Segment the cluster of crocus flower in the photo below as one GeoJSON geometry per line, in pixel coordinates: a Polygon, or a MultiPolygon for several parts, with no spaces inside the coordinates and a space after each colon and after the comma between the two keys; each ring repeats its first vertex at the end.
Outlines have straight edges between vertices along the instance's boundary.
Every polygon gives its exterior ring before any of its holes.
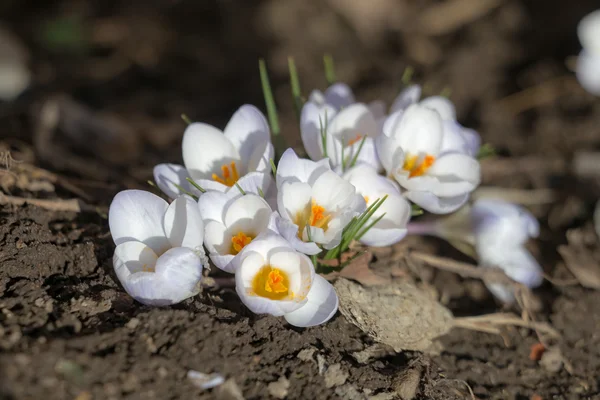
{"type": "Polygon", "coordinates": [[[596,96],[600,96],[600,9],[585,16],[579,23],[577,32],[581,44],[583,48],[579,55],[576,68],[576,74],[579,81],[583,88],[596,96]]]}
{"type": "MultiPolygon", "coordinates": [[[[409,222],[414,207],[436,214],[450,214],[463,207],[480,181],[480,167],[476,157],[480,144],[479,134],[457,123],[454,105],[446,97],[434,96],[422,99],[419,85],[409,86],[399,94],[387,114],[383,103],[359,104],[347,84],[337,83],[324,92],[314,91],[300,112],[300,130],[307,158],[300,158],[293,149],[284,150],[276,166],[269,125],[265,117],[255,106],[245,105],[235,112],[223,131],[204,123],[190,123],[183,135],[183,165],[161,164],[154,168],[155,183],[172,203],[148,192],[129,190],[117,194],[109,210],[109,224],[116,246],[114,264],[116,274],[126,291],[137,300],[147,305],[167,305],[177,303],[198,293],[204,269],[210,263],[222,270],[235,275],[236,290],[242,302],[253,312],[282,316],[292,325],[303,327],[323,324],[337,312],[338,299],[333,286],[315,271],[318,258],[338,257],[355,240],[369,246],[390,246],[402,240],[411,230],[409,222]]],[[[487,209],[475,206],[483,223],[479,225],[477,246],[483,264],[503,267],[507,263],[504,251],[509,241],[522,257],[513,262],[531,261],[522,245],[528,235],[501,237],[491,244],[496,226],[489,221],[501,207],[493,205],[487,209]]]]}

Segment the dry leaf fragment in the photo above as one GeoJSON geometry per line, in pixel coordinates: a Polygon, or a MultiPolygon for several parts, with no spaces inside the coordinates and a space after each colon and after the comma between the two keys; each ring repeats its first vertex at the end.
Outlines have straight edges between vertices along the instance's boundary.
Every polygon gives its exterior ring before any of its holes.
{"type": "Polygon", "coordinates": [[[570,270],[582,286],[593,289],[600,290],[600,266],[591,249],[586,248],[584,237],[585,233],[580,230],[571,230],[567,232],[568,245],[559,246],[558,250],[565,262],[566,267],[570,270]]]}
{"type": "Polygon", "coordinates": [[[397,352],[405,350],[430,351],[433,344],[432,340],[448,332],[453,325],[453,318],[451,312],[436,301],[415,287],[407,283],[367,288],[346,279],[339,278],[334,285],[340,300],[340,310],[347,319],[377,341],[389,345],[397,352]]]}
{"type": "MultiPolygon", "coordinates": [[[[351,262],[339,272],[335,272],[325,275],[326,279],[331,280],[340,277],[351,279],[360,283],[365,286],[375,286],[389,284],[391,280],[390,278],[383,277],[376,274],[369,268],[369,264],[373,256],[372,252],[366,251],[351,262]]],[[[336,264],[332,264],[332,266],[336,266],[336,264]]]]}

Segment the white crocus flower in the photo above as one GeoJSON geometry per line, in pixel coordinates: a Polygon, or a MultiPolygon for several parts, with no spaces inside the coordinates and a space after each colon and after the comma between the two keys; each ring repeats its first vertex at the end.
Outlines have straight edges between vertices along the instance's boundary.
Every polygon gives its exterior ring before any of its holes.
{"type": "Polygon", "coordinates": [[[282,156],[279,162],[276,179],[278,191],[277,203],[280,216],[276,223],[278,232],[289,241],[298,250],[307,254],[316,254],[320,251],[317,244],[321,245],[326,249],[334,248],[340,243],[343,229],[353,217],[364,211],[366,207],[363,197],[357,193],[355,187],[331,170],[326,159],[319,162],[314,162],[309,160],[299,159],[292,149],[288,149],[282,156]]]}
{"type": "Polygon", "coordinates": [[[600,10],[596,10],[585,17],[581,20],[578,26],[578,33],[579,39],[583,48],[578,58],[576,69],[576,74],[579,81],[583,88],[596,96],[600,96],[600,10]]]}
{"type": "MultiPolygon", "coordinates": [[[[524,246],[529,239],[539,236],[539,223],[528,211],[514,204],[499,200],[479,200],[472,206],[470,214],[475,241],[475,246],[479,259],[480,264],[485,267],[499,267],[512,279],[531,288],[539,286],[543,280],[543,270],[535,259],[524,246]]],[[[493,294],[504,302],[511,303],[514,299],[511,288],[500,284],[491,284],[487,286],[493,294]]]]}
{"type": "Polygon", "coordinates": [[[411,216],[411,207],[407,200],[401,195],[400,191],[395,182],[378,174],[376,170],[366,165],[359,165],[349,170],[343,177],[355,186],[358,193],[363,196],[366,202],[367,206],[369,206],[379,199],[387,195],[386,199],[377,210],[366,225],[367,226],[375,220],[383,215],[382,219],[370,228],[359,240],[363,244],[380,247],[395,244],[404,238],[407,232],[407,224],[411,216]]]}
{"type": "Polygon", "coordinates": [[[390,109],[390,115],[399,111],[404,111],[413,104],[418,104],[437,111],[442,119],[443,128],[444,134],[442,142],[441,152],[460,152],[475,157],[481,146],[481,138],[477,132],[472,129],[467,128],[458,123],[454,104],[447,98],[443,96],[431,96],[421,100],[422,89],[420,85],[414,85],[409,86],[402,90],[393,103],[390,109]]]}
{"type": "Polygon", "coordinates": [[[166,201],[151,193],[139,190],[126,190],[117,194],[110,205],[109,214],[109,226],[116,247],[113,259],[114,268],[117,276],[127,293],[142,304],[163,306],[177,303],[198,293],[202,274],[204,253],[202,249],[204,229],[197,203],[188,196],[180,196],[169,205],[166,201]]]}
{"type": "Polygon", "coordinates": [[[338,308],[338,298],[332,285],[315,272],[313,264],[307,256],[294,250],[287,241],[277,234],[269,233],[260,236],[247,245],[242,255],[234,262],[235,270],[236,290],[242,301],[252,312],[259,314],[270,314],[274,316],[283,316],[290,324],[300,327],[306,327],[318,325],[326,322],[335,314],[338,308]]]}
{"type": "Polygon", "coordinates": [[[192,123],[185,130],[182,144],[184,167],[176,164],[161,164],[155,167],[154,176],[157,184],[170,198],[181,193],[177,185],[189,190],[190,186],[185,178],[190,177],[204,189],[226,192],[237,184],[248,192],[258,194],[260,190],[266,192],[271,181],[269,160],[273,158],[274,152],[270,139],[270,131],[265,117],[255,106],[244,105],[236,111],[223,131],[204,123],[192,123]]]}
{"type": "Polygon", "coordinates": [[[410,200],[432,213],[441,214],[453,212],[466,203],[470,194],[480,183],[480,167],[478,161],[467,154],[456,152],[445,152],[443,146],[444,131],[442,119],[438,111],[419,104],[413,104],[404,111],[397,111],[386,119],[383,128],[383,134],[378,137],[376,141],[378,155],[388,175],[393,178],[407,191],[403,194],[410,200]]]}
{"type": "Polygon", "coordinates": [[[267,230],[272,212],[271,208],[264,199],[257,195],[252,194],[232,196],[231,194],[212,191],[206,193],[199,198],[198,204],[205,227],[205,245],[209,253],[209,257],[217,267],[227,272],[234,272],[233,262],[235,258],[239,257],[244,247],[259,235],[267,230]]]}
{"type": "Polygon", "coordinates": [[[323,96],[318,92],[314,92],[302,108],[300,125],[302,141],[307,153],[312,160],[317,161],[328,157],[333,169],[342,173],[344,168],[348,168],[353,161],[357,164],[365,163],[371,165],[375,168],[380,169],[381,165],[377,157],[373,138],[378,137],[380,129],[368,105],[354,102],[354,97],[348,86],[341,84],[337,84],[330,87],[323,96]]]}

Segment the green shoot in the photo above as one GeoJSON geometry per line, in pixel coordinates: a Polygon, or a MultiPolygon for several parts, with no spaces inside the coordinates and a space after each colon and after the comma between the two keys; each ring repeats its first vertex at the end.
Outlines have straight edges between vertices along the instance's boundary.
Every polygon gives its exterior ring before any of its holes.
{"type": "Polygon", "coordinates": [[[172,184],[181,192],[191,197],[195,200],[197,201],[198,200],[198,196],[186,190],[186,189],[179,185],[175,183],[172,184]]]}
{"type": "Polygon", "coordinates": [[[384,217],[386,213],[384,213],[378,217],[370,223],[359,233],[357,235],[355,239],[358,240],[359,240],[363,237],[365,233],[379,222],[384,217]]]}
{"type": "Polygon", "coordinates": [[[202,193],[204,193],[207,191],[199,185],[192,179],[189,177],[186,178],[186,179],[188,182],[202,193]]]}
{"type": "Polygon", "coordinates": [[[491,144],[487,143],[481,146],[476,156],[477,159],[481,161],[482,160],[496,155],[496,150],[491,144]]]}
{"type": "Polygon", "coordinates": [[[235,185],[241,193],[242,195],[246,195],[247,193],[242,189],[240,185],[236,182],[235,185]]]}
{"type": "Polygon", "coordinates": [[[277,175],[277,168],[275,164],[273,159],[268,160],[270,161],[271,169],[274,176],[275,178],[277,175]]]}
{"type": "Polygon", "coordinates": [[[445,87],[440,94],[440,96],[448,98],[450,98],[450,97],[452,93],[452,89],[449,87],[445,87]]]}
{"type": "Polygon", "coordinates": [[[335,83],[337,81],[336,78],[334,63],[333,57],[329,54],[325,54],[323,58],[324,63],[325,75],[328,84],[331,85],[335,83]]]}
{"type": "Polygon", "coordinates": [[[264,200],[265,196],[265,195],[263,191],[260,187],[256,188],[258,189],[259,196],[263,198],[264,200]]]}
{"type": "Polygon", "coordinates": [[[157,185],[151,180],[147,180],[147,183],[152,187],[158,189],[157,185]]]}
{"type": "Polygon", "coordinates": [[[288,57],[288,65],[289,69],[290,81],[292,96],[294,102],[296,114],[298,119],[300,119],[301,111],[304,103],[302,97],[300,84],[298,75],[295,63],[293,57],[288,57]]]}
{"type": "Polygon", "coordinates": [[[191,125],[192,123],[191,119],[185,114],[181,114],[181,118],[187,125],[191,125]]]}
{"type": "Polygon", "coordinates": [[[419,206],[415,204],[412,204],[411,207],[411,216],[418,216],[423,214],[424,212],[424,210],[419,206]]]}
{"type": "Polygon", "coordinates": [[[363,147],[367,137],[365,134],[361,140],[361,141],[355,155],[353,157],[350,163],[350,167],[354,167],[358,159],[358,157],[363,147]]]}
{"type": "Polygon", "coordinates": [[[266,66],[264,59],[259,59],[259,69],[262,88],[270,126],[273,135],[275,136],[279,135],[280,131],[279,122],[275,103],[272,91],[266,66]]]}
{"type": "Polygon", "coordinates": [[[409,86],[407,85],[411,84],[414,73],[414,70],[411,66],[407,66],[403,72],[402,76],[401,81],[404,86],[409,86]]]}

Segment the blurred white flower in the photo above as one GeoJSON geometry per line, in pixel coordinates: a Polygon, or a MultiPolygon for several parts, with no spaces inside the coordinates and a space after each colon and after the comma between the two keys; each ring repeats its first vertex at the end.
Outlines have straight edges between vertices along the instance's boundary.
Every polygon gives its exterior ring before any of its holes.
{"type": "Polygon", "coordinates": [[[232,194],[210,191],[200,197],[198,203],[200,211],[205,227],[205,237],[204,242],[213,263],[222,270],[233,273],[233,260],[240,255],[245,246],[262,233],[267,230],[272,212],[271,208],[264,199],[257,195],[252,194],[232,196],[232,194]]]}
{"type": "Polygon", "coordinates": [[[407,200],[402,196],[399,189],[394,181],[380,175],[372,167],[365,165],[359,165],[346,172],[343,177],[355,186],[358,193],[363,196],[368,206],[386,195],[388,196],[366,225],[367,226],[376,219],[383,215],[382,219],[374,225],[360,238],[360,242],[366,245],[380,247],[395,244],[405,237],[407,232],[407,224],[411,216],[411,207],[407,200]]]}
{"type": "Polygon", "coordinates": [[[110,205],[109,214],[109,226],[116,247],[113,259],[114,268],[117,276],[127,293],[142,304],[163,306],[177,303],[198,293],[203,267],[203,242],[204,228],[197,203],[188,196],[180,196],[169,205],[166,201],[151,193],[139,190],[126,190],[117,194],[110,205]]]}
{"type": "Polygon", "coordinates": [[[273,158],[274,152],[270,139],[270,131],[265,117],[255,106],[244,105],[236,111],[223,131],[204,123],[191,123],[185,131],[182,144],[184,167],[176,164],[160,164],[155,167],[154,174],[157,185],[170,197],[181,194],[178,185],[189,190],[190,186],[185,179],[189,176],[205,190],[228,191],[237,184],[247,192],[258,194],[260,190],[266,192],[271,181],[269,160],[273,158]]]}
{"type": "Polygon", "coordinates": [[[380,170],[381,165],[377,157],[374,144],[374,138],[379,135],[380,129],[369,107],[360,103],[355,103],[354,97],[349,87],[344,84],[334,84],[323,94],[315,90],[302,108],[300,125],[303,144],[307,153],[312,160],[318,161],[324,158],[329,158],[332,168],[337,171],[342,172],[343,167],[348,168],[354,159],[357,164],[366,163],[380,170]],[[360,146],[364,138],[364,143],[360,146]]]}
{"type": "MultiPolygon", "coordinates": [[[[499,200],[478,200],[472,207],[470,213],[476,248],[480,264],[485,267],[499,267],[512,279],[531,288],[539,286],[543,280],[543,270],[535,259],[524,246],[529,239],[539,236],[539,223],[528,211],[514,204],[499,200]]],[[[488,287],[492,293],[502,301],[508,303],[514,301],[514,296],[510,287],[500,284],[489,284],[488,287]]]]}
{"type": "Polygon", "coordinates": [[[338,308],[338,298],[332,285],[322,277],[316,274],[312,263],[307,256],[294,250],[285,239],[278,235],[268,233],[260,236],[247,245],[241,257],[235,260],[236,282],[236,290],[242,301],[253,313],[283,316],[292,325],[300,327],[307,327],[321,324],[327,322],[336,312],[338,308]]]}
{"type": "Polygon", "coordinates": [[[576,75],[582,87],[593,95],[600,96],[600,10],[596,10],[585,17],[581,20],[578,26],[578,33],[579,39],[583,48],[578,58],[576,69],[576,75]]]}
{"type": "Polygon", "coordinates": [[[466,203],[470,194],[480,183],[480,166],[476,159],[462,152],[445,151],[443,121],[438,111],[420,104],[413,104],[405,110],[396,111],[386,119],[383,128],[383,134],[377,137],[376,146],[379,157],[388,175],[393,178],[407,191],[403,194],[410,200],[432,213],[441,214],[453,212],[466,203]]]}
{"type": "Polygon", "coordinates": [[[326,249],[334,248],[340,243],[343,229],[353,217],[364,211],[366,207],[365,201],[361,195],[357,193],[355,187],[331,170],[326,159],[316,162],[299,158],[292,149],[288,149],[281,157],[277,170],[276,182],[278,190],[277,202],[280,218],[276,220],[277,231],[299,251],[308,254],[317,254],[320,250],[317,244],[321,245],[326,249]]]}

